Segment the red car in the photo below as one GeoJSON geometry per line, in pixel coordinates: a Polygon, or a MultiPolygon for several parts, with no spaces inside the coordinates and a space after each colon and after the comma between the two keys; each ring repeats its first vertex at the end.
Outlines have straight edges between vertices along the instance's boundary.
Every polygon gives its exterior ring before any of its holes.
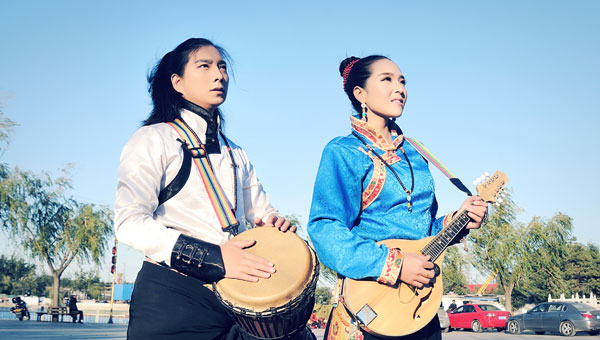
{"type": "Polygon", "coordinates": [[[506,327],[506,322],[510,316],[510,312],[500,310],[499,308],[489,304],[466,304],[457,308],[448,314],[451,329],[461,328],[466,329],[471,329],[475,332],[481,332],[486,328],[495,328],[499,331],[503,331],[506,327]]]}

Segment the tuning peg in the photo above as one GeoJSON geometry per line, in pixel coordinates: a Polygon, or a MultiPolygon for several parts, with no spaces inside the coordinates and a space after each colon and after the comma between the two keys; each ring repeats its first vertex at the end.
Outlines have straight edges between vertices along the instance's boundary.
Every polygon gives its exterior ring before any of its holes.
{"type": "Polygon", "coordinates": [[[503,202],[503,198],[499,197],[497,200],[498,203],[502,203],[503,202]]]}

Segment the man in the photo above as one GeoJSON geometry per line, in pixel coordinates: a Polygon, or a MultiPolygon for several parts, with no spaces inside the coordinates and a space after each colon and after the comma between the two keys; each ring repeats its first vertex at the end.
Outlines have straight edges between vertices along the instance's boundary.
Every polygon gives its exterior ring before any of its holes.
{"type": "Polygon", "coordinates": [[[449,306],[447,312],[450,312],[457,308],[457,304],[456,304],[454,299],[453,299],[451,304],[449,306]]]}
{"type": "Polygon", "coordinates": [[[83,312],[79,310],[78,311],[76,295],[71,295],[68,306],[69,308],[69,314],[72,316],[73,320],[72,322],[75,323],[77,318],[77,315],[79,315],[79,323],[82,323],[83,316],[83,312]]]}

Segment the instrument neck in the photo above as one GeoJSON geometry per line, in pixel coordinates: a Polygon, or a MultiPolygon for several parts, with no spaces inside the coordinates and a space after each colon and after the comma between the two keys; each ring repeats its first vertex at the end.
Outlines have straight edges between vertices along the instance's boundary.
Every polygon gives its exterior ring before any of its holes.
{"type": "Polygon", "coordinates": [[[435,236],[420,252],[425,256],[429,255],[433,263],[447,248],[457,235],[459,235],[470,221],[467,210],[464,210],[450,222],[448,226],[435,236]]]}

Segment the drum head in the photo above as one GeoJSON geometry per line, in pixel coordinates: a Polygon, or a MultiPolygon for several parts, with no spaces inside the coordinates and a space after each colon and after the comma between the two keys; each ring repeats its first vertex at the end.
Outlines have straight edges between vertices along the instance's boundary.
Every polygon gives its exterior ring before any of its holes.
{"type": "Polygon", "coordinates": [[[250,282],[234,279],[222,279],[216,284],[216,288],[222,299],[229,302],[235,307],[240,307],[257,312],[261,312],[271,307],[281,306],[300,295],[311,281],[316,260],[313,253],[304,241],[294,233],[288,231],[284,233],[273,227],[256,227],[238,235],[232,240],[256,240],[256,244],[244,250],[267,259],[275,265],[276,272],[268,279],[260,278],[258,282],[250,282]]]}

